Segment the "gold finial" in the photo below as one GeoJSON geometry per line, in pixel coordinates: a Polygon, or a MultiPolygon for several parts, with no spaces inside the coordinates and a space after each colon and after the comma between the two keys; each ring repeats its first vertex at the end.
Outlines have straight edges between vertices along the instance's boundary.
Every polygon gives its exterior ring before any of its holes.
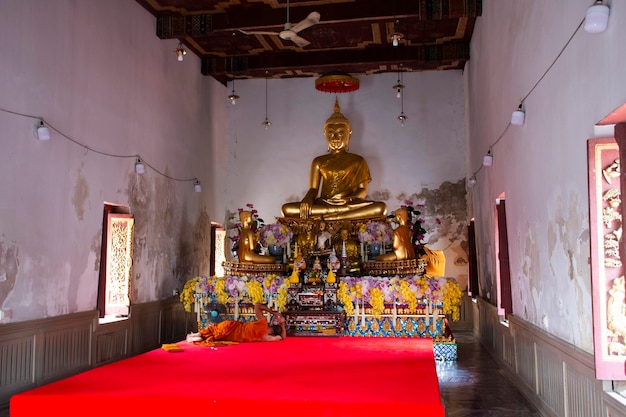
{"type": "Polygon", "coordinates": [[[336,97],[333,114],[329,117],[325,124],[325,127],[330,124],[336,124],[341,123],[346,124],[350,129],[350,124],[348,119],[341,113],[340,108],[338,101],[338,97],[336,97]]]}

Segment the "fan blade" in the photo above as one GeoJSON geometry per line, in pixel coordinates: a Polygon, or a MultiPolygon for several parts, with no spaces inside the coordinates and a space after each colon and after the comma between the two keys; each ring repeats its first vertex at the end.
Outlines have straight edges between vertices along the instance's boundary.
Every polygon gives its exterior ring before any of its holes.
{"type": "Polygon", "coordinates": [[[297,33],[318,23],[319,23],[320,19],[320,14],[317,12],[311,12],[305,19],[296,24],[291,27],[291,30],[297,33]]]}
{"type": "Polygon", "coordinates": [[[310,44],[311,43],[307,40],[299,36],[294,36],[289,39],[290,40],[300,47],[304,47],[310,44]]]}
{"type": "Polygon", "coordinates": [[[245,30],[238,29],[239,32],[245,35],[279,35],[279,33],[278,32],[262,31],[243,31],[245,30]]]}

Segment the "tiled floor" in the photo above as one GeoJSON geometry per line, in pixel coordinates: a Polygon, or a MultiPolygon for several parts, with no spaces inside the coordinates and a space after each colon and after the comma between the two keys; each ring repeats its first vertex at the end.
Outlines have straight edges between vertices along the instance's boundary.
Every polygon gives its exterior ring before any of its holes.
{"type": "MultiPolygon", "coordinates": [[[[455,333],[458,349],[458,362],[438,362],[437,367],[441,393],[445,408],[447,417],[540,417],[540,415],[509,381],[495,362],[469,332],[455,333]]],[[[9,417],[8,408],[0,408],[0,417],[9,417]]]]}
{"type": "Polygon", "coordinates": [[[438,362],[437,371],[440,383],[440,389],[445,408],[447,417],[537,417],[541,416],[535,409],[510,382],[490,355],[469,332],[454,333],[457,341],[458,362],[438,362]]]}

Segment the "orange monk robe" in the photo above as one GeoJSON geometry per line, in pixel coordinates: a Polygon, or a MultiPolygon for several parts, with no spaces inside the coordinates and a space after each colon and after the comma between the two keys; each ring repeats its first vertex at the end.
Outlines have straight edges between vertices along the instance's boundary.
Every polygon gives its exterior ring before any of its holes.
{"type": "Polygon", "coordinates": [[[251,322],[243,322],[232,320],[226,320],[219,323],[213,324],[200,331],[203,340],[195,344],[210,346],[225,345],[243,342],[256,342],[261,341],[262,337],[267,333],[269,326],[266,318],[262,318],[264,319],[251,322]]]}

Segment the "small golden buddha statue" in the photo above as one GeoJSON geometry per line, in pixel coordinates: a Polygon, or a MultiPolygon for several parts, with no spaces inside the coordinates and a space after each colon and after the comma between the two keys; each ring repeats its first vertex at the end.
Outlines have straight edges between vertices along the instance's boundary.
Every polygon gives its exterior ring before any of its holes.
{"type": "Polygon", "coordinates": [[[352,237],[348,228],[345,227],[340,230],[340,239],[337,239],[333,245],[336,253],[339,254],[339,258],[341,263],[341,269],[348,273],[356,273],[360,272],[360,246],[357,240],[352,237]]]}
{"type": "Polygon", "coordinates": [[[255,251],[257,243],[257,239],[255,233],[251,230],[250,226],[252,222],[252,212],[248,211],[241,211],[240,216],[241,228],[240,232],[239,245],[237,251],[240,264],[241,263],[264,264],[273,264],[277,261],[273,256],[257,254],[255,251]]]}
{"type": "Polygon", "coordinates": [[[393,251],[388,253],[383,254],[376,257],[376,261],[391,261],[412,259],[416,258],[415,252],[412,242],[412,234],[410,229],[406,225],[408,221],[408,211],[404,208],[400,208],[395,211],[395,216],[398,226],[393,232],[393,251]]]}
{"type": "Polygon", "coordinates": [[[336,98],[334,112],[326,122],[324,126],[324,134],[328,143],[329,154],[319,156],[314,159],[311,165],[309,185],[309,189],[302,201],[283,204],[282,210],[283,216],[305,219],[322,217],[327,220],[339,220],[362,219],[380,217],[386,215],[386,203],[366,200],[369,182],[371,178],[367,162],[361,156],[348,152],[350,138],[352,133],[349,121],[340,111],[339,102],[336,98]]]}
{"type": "Polygon", "coordinates": [[[304,231],[297,236],[296,242],[301,254],[306,258],[315,250],[316,240],[315,234],[313,230],[314,224],[311,222],[307,222],[304,227],[304,231]]]}

